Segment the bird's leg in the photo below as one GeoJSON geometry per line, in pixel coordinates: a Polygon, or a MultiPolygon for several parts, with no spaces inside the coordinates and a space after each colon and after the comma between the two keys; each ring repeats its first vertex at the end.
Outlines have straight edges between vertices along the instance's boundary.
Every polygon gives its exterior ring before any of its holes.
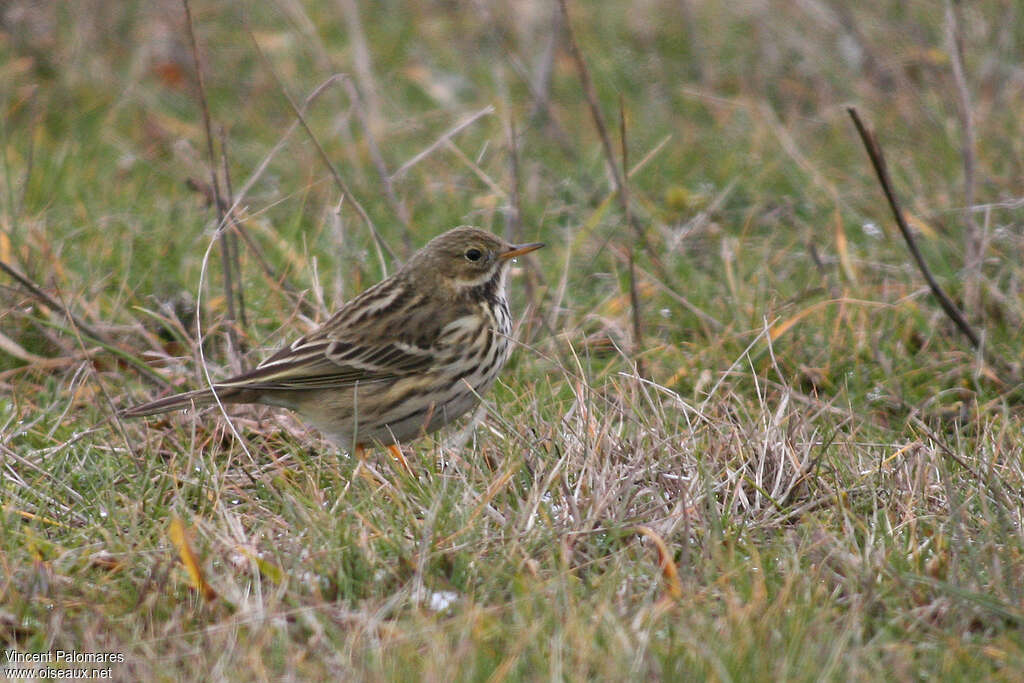
{"type": "Polygon", "coordinates": [[[412,474],[412,471],[398,444],[391,444],[387,446],[387,448],[393,458],[399,462],[405,469],[408,473],[412,474]]]}

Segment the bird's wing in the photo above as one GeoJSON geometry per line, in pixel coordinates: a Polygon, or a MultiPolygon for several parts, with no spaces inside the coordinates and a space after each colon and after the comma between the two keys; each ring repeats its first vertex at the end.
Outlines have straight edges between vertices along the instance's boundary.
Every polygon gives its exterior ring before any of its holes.
{"type": "Polygon", "coordinates": [[[370,382],[384,381],[429,370],[446,353],[441,331],[452,319],[464,313],[459,307],[448,307],[438,312],[436,307],[424,305],[425,293],[411,291],[392,280],[387,280],[367,290],[341,308],[317,330],[278,351],[253,370],[218,384],[227,387],[277,390],[330,388],[370,382]]]}
{"type": "Polygon", "coordinates": [[[388,380],[426,370],[435,362],[436,356],[431,349],[396,340],[369,344],[336,339],[304,338],[278,352],[251,371],[217,384],[229,388],[288,390],[300,390],[349,386],[354,384],[388,380]]]}

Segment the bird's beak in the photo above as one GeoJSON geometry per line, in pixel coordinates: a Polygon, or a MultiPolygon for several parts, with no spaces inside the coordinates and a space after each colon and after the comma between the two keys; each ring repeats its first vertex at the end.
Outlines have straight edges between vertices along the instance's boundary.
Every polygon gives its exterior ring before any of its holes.
{"type": "Polygon", "coordinates": [[[503,253],[498,256],[499,260],[506,260],[514,258],[544,247],[544,243],[537,242],[520,245],[514,245],[511,250],[503,253]]]}

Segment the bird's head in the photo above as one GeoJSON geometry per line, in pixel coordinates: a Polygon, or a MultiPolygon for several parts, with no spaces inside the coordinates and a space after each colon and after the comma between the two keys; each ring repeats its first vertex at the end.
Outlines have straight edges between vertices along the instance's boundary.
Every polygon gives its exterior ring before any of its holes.
{"type": "Polygon", "coordinates": [[[412,272],[424,283],[432,282],[454,295],[494,281],[500,283],[508,266],[514,258],[543,247],[544,243],[530,243],[514,245],[487,231],[470,227],[460,227],[445,232],[432,240],[413,256],[406,266],[406,270],[412,272]]]}

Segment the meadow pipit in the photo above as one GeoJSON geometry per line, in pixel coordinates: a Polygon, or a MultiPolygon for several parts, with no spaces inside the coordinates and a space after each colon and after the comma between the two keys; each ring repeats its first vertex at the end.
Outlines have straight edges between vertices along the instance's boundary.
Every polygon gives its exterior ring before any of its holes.
{"type": "Polygon", "coordinates": [[[511,321],[505,291],[506,277],[511,260],[545,245],[538,243],[511,245],[495,235],[476,228],[459,227],[438,236],[413,255],[399,271],[349,301],[318,329],[281,349],[252,370],[202,389],[166,397],[125,410],[125,417],[146,416],[215,402],[214,391],[222,403],[256,403],[287,408],[296,412],[340,446],[361,453],[365,445],[382,444],[400,458],[396,444],[439,429],[471,409],[497,376],[510,352],[511,321]]]}

